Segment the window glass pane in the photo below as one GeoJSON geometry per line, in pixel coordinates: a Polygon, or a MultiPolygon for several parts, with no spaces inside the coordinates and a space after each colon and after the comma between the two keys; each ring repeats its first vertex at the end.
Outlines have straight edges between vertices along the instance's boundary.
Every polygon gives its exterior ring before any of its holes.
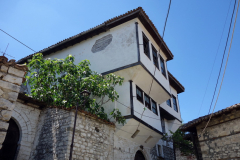
{"type": "Polygon", "coordinates": [[[157,109],[156,102],[155,103],[152,99],[152,111],[156,114],[158,115],[157,109]]]}
{"type": "Polygon", "coordinates": [[[136,90],[137,98],[138,100],[143,103],[143,92],[137,87],[136,86],[136,90]]]}
{"type": "Polygon", "coordinates": [[[161,118],[162,131],[164,133],[166,133],[165,128],[165,122],[163,118],[161,118]]]}
{"type": "Polygon", "coordinates": [[[153,62],[154,64],[159,70],[158,60],[157,56],[157,52],[155,48],[152,46],[153,62]]]}
{"type": "Polygon", "coordinates": [[[145,35],[143,33],[143,42],[144,52],[150,59],[149,45],[149,41],[145,35]]]}
{"type": "Polygon", "coordinates": [[[174,110],[178,112],[177,104],[176,97],[173,96],[172,100],[173,98],[173,104],[174,110]]]}
{"type": "Polygon", "coordinates": [[[166,101],[167,105],[171,107],[171,99],[169,99],[166,101]]]}
{"type": "Polygon", "coordinates": [[[160,59],[161,67],[161,71],[164,76],[166,76],[166,73],[164,61],[161,57],[160,59]]]}
{"type": "Polygon", "coordinates": [[[150,109],[151,109],[150,102],[150,98],[145,94],[144,93],[145,102],[145,106],[150,109]]]}

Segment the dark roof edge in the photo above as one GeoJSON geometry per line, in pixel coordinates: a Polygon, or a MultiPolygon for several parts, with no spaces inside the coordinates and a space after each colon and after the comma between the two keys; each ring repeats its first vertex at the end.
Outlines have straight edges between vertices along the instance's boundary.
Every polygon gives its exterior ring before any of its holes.
{"type": "Polygon", "coordinates": [[[185,90],[184,86],[168,71],[169,82],[171,86],[175,89],[176,89],[178,94],[184,92],[185,90]]]}
{"type": "MultiPolygon", "coordinates": [[[[162,47],[161,48],[164,52],[167,57],[167,61],[173,59],[173,55],[160,35],[152,22],[141,7],[138,7],[138,8],[127,12],[127,13],[121,15],[108,20],[101,24],[93,28],[91,28],[76,35],[63,40],[42,50],[36,53],[42,53],[43,55],[47,55],[63,49],[73,45],[94,36],[106,31],[112,28],[128,21],[135,18],[139,18],[143,25],[147,25],[147,27],[146,28],[150,30],[151,35],[158,44],[163,43],[162,47]]],[[[29,55],[17,61],[18,64],[26,63],[28,59],[32,58],[35,53],[30,55],[29,55]]]]}
{"type": "MultiPolygon", "coordinates": [[[[182,125],[179,129],[183,131],[190,131],[191,129],[191,128],[195,127],[202,122],[205,121],[209,120],[210,116],[210,114],[208,115],[206,115],[193,120],[187,123],[182,125]]],[[[236,109],[240,109],[240,103],[236,104],[221,110],[214,113],[213,112],[212,118],[216,117],[217,116],[221,115],[236,109]]]]}

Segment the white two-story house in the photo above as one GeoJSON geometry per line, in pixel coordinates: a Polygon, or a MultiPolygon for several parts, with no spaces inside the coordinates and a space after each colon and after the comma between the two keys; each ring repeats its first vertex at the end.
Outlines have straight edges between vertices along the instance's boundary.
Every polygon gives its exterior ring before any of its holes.
{"type": "MultiPolygon", "coordinates": [[[[112,73],[124,77],[124,82],[122,86],[117,86],[116,90],[119,94],[119,98],[117,102],[110,102],[104,105],[106,111],[109,112],[114,108],[118,108],[126,119],[126,125],[117,124],[115,134],[141,146],[147,148],[157,148],[157,155],[164,155],[163,142],[159,141],[162,137],[164,133],[170,130],[174,132],[180,125],[182,121],[181,116],[178,98],[179,93],[184,92],[184,88],[174,76],[167,70],[167,62],[173,59],[173,54],[165,43],[152,22],[142,8],[137,8],[117,17],[108,20],[97,26],[72,37],[66,39],[40,51],[44,56],[44,58],[64,58],[70,54],[74,56],[76,64],[85,59],[90,61],[92,70],[105,75],[112,73]]],[[[23,63],[33,56],[31,55],[18,61],[18,63],[23,63]]]]}

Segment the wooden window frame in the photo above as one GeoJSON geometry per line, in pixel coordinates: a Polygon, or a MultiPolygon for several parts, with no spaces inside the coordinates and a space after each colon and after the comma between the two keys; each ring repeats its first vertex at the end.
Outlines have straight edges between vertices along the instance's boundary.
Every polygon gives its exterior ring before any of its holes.
{"type": "Polygon", "coordinates": [[[143,97],[144,99],[143,92],[137,85],[136,87],[136,96],[139,102],[140,101],[142,104],[143,102],[143,97]],[[137,94],[137,90],[139,90],[141,92],[142,98],[139,98],[141,97],[137,94]]]}
{"type": "Polygon", "coordinates": [[[159,66],[158,57],[158,53],[154,46],[152,44],[152,53],[153,59],[153,63],[158,69],[159,71],[159,66]],[[155,60],[156,62],[158,64],[155,64],[155,60]],[[156,53],[156,55],[153,54],[156,53]]]}
{"type": "Polygon", "coordinates": [[[146,107],[151,110],[151,99],[148,95],[144,93],[144,99],[145,107],[146,107]],[[150,106],[147,106],[145,98],[146,96],[149,100],[149,104],[148,105],[150,106]]]}
{"type": "Polygon", "coordinates": [[[142,35],[143,35],[143,51],[147,57],[151,60],[151,58],[150,58],[150,46],[149,46],[149,39],[147,38],[146,35],[142,32],[142,35]],[[146,46],[144,45],[146,43],[146,46]],[[145,51],[147,51],[145,52],[145,51]],[[146,53],[146,52],[148,52],[146,53]]]}
{"type": "Polygon", "coordinates": [[[152,106],[151,104],[152,108],[152,112],[156,114],[156,115],[158,115],[157,104],[152,98],[151,101],[152,106]],[[154,109],[153,104],[155,104],[155,107],[156,113],[154,112],[153,107],[154,109]]]}
{"type": "Polygon", "coordinates": [[[171,98],[167,100],[166,103],[168,106],[172,107],[171,100],[171,98]],[[167,102],[168,100],[170,103],[169,105],[167,102]]]}
{"type": "Polygon", "coordinates": [[[178,112],[177,98],[173,95],[172,94],[173,107],[176,112],[178,112]],[[174,102],[175,99],[175,104],[174,102]]]}
{"type": "Polygon", "coordinates": [[[160,60],[161,72],[165,77],[166,79],[166,70],[165,63],[164,59],[160,56],[160,60]],[[163,69],[162,67],[163,64],[163,69]]]}

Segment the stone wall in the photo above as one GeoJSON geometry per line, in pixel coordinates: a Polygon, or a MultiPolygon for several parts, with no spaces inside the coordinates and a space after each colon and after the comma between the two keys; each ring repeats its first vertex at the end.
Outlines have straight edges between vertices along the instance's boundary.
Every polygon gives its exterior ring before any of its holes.
{"type": "MultiPolygon", "coordinates": [[[[74,112],[55,108],[45,108],[41,113],[38,127],[34,145],[32,154],[31,159],[39,160],[43,160],[48,159],[48,160],[55,159],[63,160],[64,159],[69,159],[70,149],[74,120],[74,112]]],[[[82,159],[87,160],[93,159],[106,160],[112,160],[113,158],[114,127],[103,123],[92,118],[87,117],[81,113],[78,113],[74,142],[73,155],[73,159],[82,160],[82,159]]]]}
{"type": "MultiPolygon", "coordinates": [[[[240,159],[240,110],[234,110],[229,113],[223,114],[220,117],[214,118],[211,120],[206,130],[203,135],[199,138],[199,142],[201,147],[202,157],[204,160],[217,159],[230,159],[234,160],[236,159],[240,159]]],[[[202,131],[202,130],[206,124],[206,122],[202,122],[201,124],[197,126],[197,130],[198,136],[202,131]]]]}
{"type": "MultiPolygon", "coordinates": [[[[141,150],[147,160],[151,160],[150,153],[150,148],[141,148],[139,144],[135,143],[128,139],[125,139],[116,135],[115,134],[115,126],[108,124],[91,117],[79,112],[78,114],[75,133],[73,153],[73,160],[132,160],[138,150],[141,150]]],[[[74,111],[68,111],[60,109],[54,108],[46,108],[41,111],[40,116],[34,144],[30,159],[39,160],[65,160],[69,159],[71,141],[74,122],[74,111]]]]}
{"type": "Polygon", "coordinates": [[[12,117],[16,123],[17,123],[20,130],[20,134],[19,147],[17,160],[28,160],[31,152],[34,140],[36,133],[36,129],[38,124],[38,120],[40,112],[39,107],[30,103],[27,103],[27,104],[22,101],[18,99],[16,103],[15,102],[15,107],[12,114],[12,117]]]}
{"type": "Polygon", "coordinates": [[[8,61],[7,57],[1,56],[0,57],[0,150],[2,147],[2,143],[4,142],[9,124],[7,123],[10,119],[12,115],[16,100],[17,100],[18,94],[20,90],[20,85],[22,84],[24,75],[27,68],[26,66],[22,66],[15,63],[15,60],[12,60],[8,61]]]}
{"type": "Polygon", "coordinates": [[[190,156],[186,156],[182,155],[179,149],[177,149],[175,150],[176,160],[197,160],[197,159],[195,155],[190,156]]]}

